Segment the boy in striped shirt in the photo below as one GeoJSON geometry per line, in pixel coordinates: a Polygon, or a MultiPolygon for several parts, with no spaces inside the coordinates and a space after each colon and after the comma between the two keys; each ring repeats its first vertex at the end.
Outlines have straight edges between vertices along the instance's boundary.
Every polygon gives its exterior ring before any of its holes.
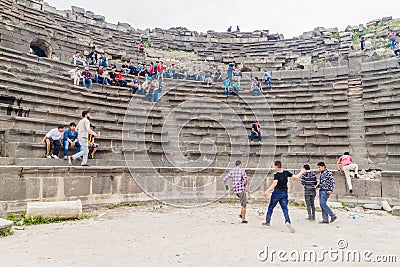
{"type": "Polygon", "coordinates": [[[305,200],[307,208],[308,216],[307,220],[310,221],[315,221],[315,202],[316,192],[317,178],[314,172],[311,171],[310,166],[307,164],[303,166],[303,168],[301,178],[301,183],[304,187],[304,192],[305,200]]]}

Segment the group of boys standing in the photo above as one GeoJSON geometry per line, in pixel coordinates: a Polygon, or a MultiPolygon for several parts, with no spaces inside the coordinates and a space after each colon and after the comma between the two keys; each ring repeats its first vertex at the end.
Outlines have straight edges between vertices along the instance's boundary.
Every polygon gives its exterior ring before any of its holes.
{"type": "MultiPolygon", "coordinates": [[[[308,214],[307,221],[316,221],[315,210],[315,198],[319,190],[319,200],[322,213],[322,220],[319,224],[329,224],[336,221],[337,217],[327,203],[328,199],[334,192],[335,183],[332,171],[328,170],[324,162],[318,162],[317,167],[320,172],[319,183],[315,173],[311,170],[310,165],[306,164],[297,175],[292,174],[291,172],[283,169],[281,160],[274,163],[275,172],[273,182],[263,195],[266,197],[272,192],[266,216],[266,220],[262,225],[269,227],[271,222],[273,211],[279,202],[285,218],[285,223],[291,233],[295,232],[290,219],[288,209],[288,178],[299,179],[304,188],[304,195],[308,214]]],[[[228,179],[232,180],[232,190],[240,200],[241,206],[242,207],[240,217],[243,223],[249,223],[246,219],[246,208],[247,204],[246,189],[248,178],[244,169],[242,169],[242,163],[238,160],[235,164],[235,168],[229,172],[223,180],[225,185],[228,179]]],[[[356,170],[355,179],[357,177],[358,166],[352,162],[352,158],[347,151],[338,161],[338,167],[340,171],[339,163],[342,163],[345,173],[347,182],[351,184],[351,178],[348,180],[350,170],[356,170]]],[[[352,187],[349,192],[352,193],[352,187]]],[[[230,188],[226,185],[227,190],[230,188]]]]}

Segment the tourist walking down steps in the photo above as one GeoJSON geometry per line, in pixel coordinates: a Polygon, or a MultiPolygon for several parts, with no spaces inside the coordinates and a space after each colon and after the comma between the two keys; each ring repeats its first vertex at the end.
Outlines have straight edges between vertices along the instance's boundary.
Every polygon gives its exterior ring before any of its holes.
{"type": "Polygon", "coordinates": [[[93,131],[90,127],[90,115],[89,111],[83,111],[82,113],[82,117],[83,117],[79,123],[76,129],[78,133],[78,140],[81,146],[81,151],[73,155],[68,157],[69,164],[72,165],[72,161],[78,159],[76,158],[83,157],[81,166],[88,166],[87,162],[88,158],[89,149],[88,146],[89,146],[88,141],[89,134],[93,135],[97,138],[99,138],[99,135],[93,131]]]}

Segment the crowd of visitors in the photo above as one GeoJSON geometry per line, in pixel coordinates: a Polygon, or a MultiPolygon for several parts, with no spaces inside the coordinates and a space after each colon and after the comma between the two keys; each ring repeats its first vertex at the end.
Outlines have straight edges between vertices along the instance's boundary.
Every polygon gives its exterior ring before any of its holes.
{"type": "Polygon", "coordinates": [[[68,72],[73,80],[73,84],[78,87],[81,83],[84,88],[88,87],[89,91],[93,86],[93,82],[106,86],[114,86],[125,87],[130,86],[132,94],[141,94],[146,96],[146,100],[153,102],[158,102],[158,94],[162,92],[162,86],[164,82],[164,77],[176,78],[179,76],[175,74],[174,64],[167,69],[162,61],[157,61],[156,64],[152,63],[148,66],[145,64],[135,64],[124,61],[120,69],[118,71],[116,66],[110,64],[106,53],[99,55],[96,50],[94,50],[88,54],[87,59],[83,59],[80,55],[80,51],[74,54],[72,60],[74,65],[80,64],[84,66],[82,73],[78,66],[68,72]],[[94,74],[90,70],[89,66],[98,67],[94,74]],[[131,74],[134,78],[126,77],[131,74]]]}
{"type": "MultiPolygon", "coordinates": [[[[227,78],[223,80],[223,73],[218,69],[214,73],[210,70],[204,70],[199,66],[193,66],[190,70],[186,71],[172,64],[166,67],[162,61],[151,62],[149,65],[143,64],[134,64],[125,60],[118,71],[115,65],[109,66],[106,53],[99,57],[97,51],[92,51],[88,56],[89,65],[98,64],[97,69],[93,75],[86,63],[86,61],[81,59],[78,51],[73,58],[73,62],[77,64],[81,62],[85,69],[81,72],[78,66],[68,72],[75,86],[79,86],[80,82],[84,88],[92,89],[94,83],[106,86],[110,85],[114,86],[125,87],[130,86],[132,94],[139,94],[144,95],[147,101],[156,103],[158,100],[158,96],[162,91],[162,87],[164,82],[164,78],[175,79],[183,79],[202,82],[209,86],[219,82],[223,82],[224,96],[238,96],[241,88],[242,71],[239,64],[232,62],[228,65],[226,73],[227,78]],[[128,76],[129,75],[133,76],[133,78],[128,76]],[[156,82],[151,81],[156,80],[156,82]]],[[[262,81],[256,76],[251,84],[250,94],[260,96],[263,91],[262,81]]],[[[271,75],[265,70],[264,77],[264,82],[272,91],[271,75]]]]}

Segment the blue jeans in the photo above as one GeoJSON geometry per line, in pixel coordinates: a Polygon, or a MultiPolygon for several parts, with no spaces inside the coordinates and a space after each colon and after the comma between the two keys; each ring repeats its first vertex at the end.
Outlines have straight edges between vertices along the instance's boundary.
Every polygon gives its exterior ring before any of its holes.
{"type": "Polygon", "coordinates": [[[336,216],[331,209],[327,204],[327,202],[330,196],[327,190],[320,190],[319,195],[320,202],[320,206],[322,211],[322,218],[324,222],[329,222],[329,216],[332,218],[336,217],[336,216]]]}
{"type": "Polygon", "coordinates": [[[111,83],[111,80],[107,79],[109,78],[104,77],[103,80],[102,85],[107,85],[111,83]]]}
{"type": "Polygon", "coordinates": [[[135,93],[139,90],[138,86],[132,86],[131,89],[132,94],[137,94],[135,93]]]}
{"type": "MultiPolygon", "coordinates": [[[[258,140],[260,143],[262,139],[261,132],[260,131],[256,132],[258,133],[258,140]]],[[[250,140],[253,141],[255,137],[255,134],[252,130],[251,132],[251,136],[250,140]]]]}
{"type": "Polygon", "coordinates": [[[256,95],[255,94],[255,92],[257,92],[259,97],[261,93],[261,92],[260,88],[256,87],[255,86],[252,90],[252,96],[256,95]]]}
{"type": "MultiPolygon", "coordinates": [[[[64,156],[68,156],[68,151],[70,144],[68,141],[64,141],[64,156]]],[[[81,151],[81,146],[78,141],[75,145],[77,148],[77,153],[81,151]]]]}
{"type": "Polygon", "coordinates": [[[271,197],[266,217],[266,223],[270,223],[273,211],[273,210],[277,204],[279,202],[285,218],[285,222],[290,223],[291,223],[288,211],[288,193],[286,192],[276,192],[274,191],[271,196],[271,197]]]}
{"type": "Polygon", "coordinates": [[[227,89],[225,86],[224,91],[224,95],[229,96],[230,94],[229,86],[227,89]]]}
{"type": "Polygon", "coordinates": [[[157,73],[158,77],[158,81],[159,83],[164,82],[164,79],[163,72],[159,72],[157,73]]]}
{"type": "Polygon", "coordinates": [[[99,66],[108,67],[108,62],[103,60],[100,60],[99,62],[99,66]]]}
{"type": "Polygon", "coordinates": [[[153,93],[150,91],[146,93],[145,96],[145,100],[149,102],[151,102],[153,98],[153,93]]]}
{"type": "Polygon", "coordinates": [[[82,165],[88,164],[87,163],[89,150],[88,145],[88,139],[86,138],[79,138],[78,140],[81,146],[81,150],[72,156],[72,157],[74,160],[82,156],[82,165]]]}
{"type": "Polygon", "coordinates": [[[269,84],[271,91],[272,89],[272,85],[271,78],[266,78],[265,83],[268,87],[269,84]]]}
{"type": "Polygon", "coordinates": [[[103,86],[104,84],[104,79],[106,79],[99,76],[100,75],[95,75],[95,81],[98,85],[99,81],[99,78],[103,79],[102,80],[103,86]]]}
{"type": "Polygon", "coordinates": [[[86,82],[90,83],[89,84],[89,89],[92,89],[92,80],[88,78],[83,78],[82,80],[82,84],[85,89],[86,87],[86,82]]]}
{"type": "Polygon", "coordinates": [[[393,50],[395,49],[395,46],[396,40],[390,40],[390,49],[393,50]]]}
{"type": "Polygon", "coordinates": [[[152,96],[152,101],[153,103],[157,103],[159,99],[158,100],[159,89],[155,90],[154,89],[152,96]]]}
{"type": "Polygon", "coordinates": [[[88,57],[88,59],[87,57],[88,63],[89,65],[93,65],[97,64],[97,62],[95,58],[88,57]]]}
{"type": "Polygon", "coordinates": [[[232,72],[228,72],[227,75],[230,81],[232,82],[233,78],[232,76],[232,72]]]}

